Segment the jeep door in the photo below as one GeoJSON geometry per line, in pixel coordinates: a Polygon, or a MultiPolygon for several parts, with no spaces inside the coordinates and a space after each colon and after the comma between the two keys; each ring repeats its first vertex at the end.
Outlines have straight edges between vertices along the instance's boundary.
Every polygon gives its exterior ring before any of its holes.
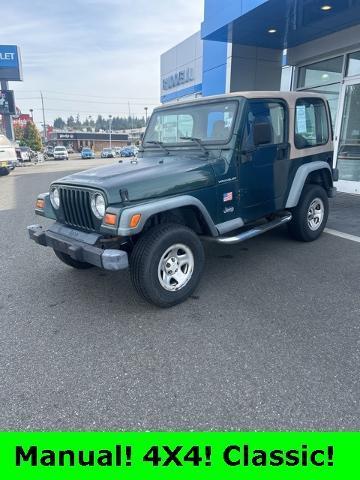
{"type": "Polygon", "coordinates": [[[280,99],[255,99],[248,101],[247,111],[245,115],[244,130],[242,135],[238,158],[239,196],[239,215],[247,222],[272,213],[281,208],[281,200],[287,190],[287,185],[290,163],[290,146],[288,142],[288,136],[289,112],[287,103],[280,99]]]}

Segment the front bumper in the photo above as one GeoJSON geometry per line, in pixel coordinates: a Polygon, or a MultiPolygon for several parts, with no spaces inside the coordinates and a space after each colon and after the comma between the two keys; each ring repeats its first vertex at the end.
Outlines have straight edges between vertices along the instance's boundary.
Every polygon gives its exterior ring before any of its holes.
{"type": "Polygon", "coordinates": [[[95,266],[106,270],[115,271],[126,269],[129,265],[127,252],[121,250],[109,249],[104,250],[94,245],[100,236],[95,234],[80,232],[58,224],[54,224],[53,226],[46,230],[41,225],[32,225],[27,227],[30,238],[40,245],[44,246],[48,246],[54,249],[62,252],[68,255],[75,260],[82,262],[90,263],[95,266]],[[75,240],[73,237],[77,237],[75,240]]]}
{"type": "Polygon", "coordinates": [[[4,169],[14,170],[17,165],[17,161],[13,160],[8,160],[6,161],[0,161],[0,168],[6,168],[4,169]]]}
{"type": "Polygon", "coordinates": [[[11,170],[11,168],[9,162],[5,161],[1,161],[3,162],[0,162],[0,170],[11,170]]]}

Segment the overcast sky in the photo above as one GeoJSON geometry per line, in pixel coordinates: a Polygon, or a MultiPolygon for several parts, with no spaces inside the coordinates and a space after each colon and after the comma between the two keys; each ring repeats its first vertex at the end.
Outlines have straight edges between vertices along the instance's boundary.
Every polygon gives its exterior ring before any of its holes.
{"type": "Polygon", "coordinates": [[[15,0],[1,2],[0,44],[17,44],[21,48],[24,82],[11,82],[9,87],[15,90],[16,102],[24,114],[33,108],[36,123],[41,121],[39,90],[44,92],[47,123],[60,115],[64,117],[78,113],[83,118],[91,114],[94,118],[97,114],[127,115],[129,111],[128,100],[132,114],[144,115],[144,106],[152,107],[159,103],[160,89],[160,54],[198,30],[203,17],[203,0],[15,0]]]}

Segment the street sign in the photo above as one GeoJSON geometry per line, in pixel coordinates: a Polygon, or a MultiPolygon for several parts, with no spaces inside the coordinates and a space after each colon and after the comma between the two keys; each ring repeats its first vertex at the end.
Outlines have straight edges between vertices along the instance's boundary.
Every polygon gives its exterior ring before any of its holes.
{"type": "Polygon", "coordinates": [[[0,80],[11,81],[22,81],[22,75],[21,58],[19,48],[15,45],[0,45],[0,80]]]}
{"type": "Polygon", "coordinates": [[[10,90],[0,90],[0,115],[15,115],[16,113],[16,109],[14,96],[14,92],[10,90]]]}

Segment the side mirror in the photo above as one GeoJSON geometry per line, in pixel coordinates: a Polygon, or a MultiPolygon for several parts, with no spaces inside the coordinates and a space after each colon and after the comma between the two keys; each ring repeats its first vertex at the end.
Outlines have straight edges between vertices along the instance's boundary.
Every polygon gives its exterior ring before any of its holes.
{"type": "Polygon", "coordinates": [[[253,126],[253,135],[254,145],[257,146],[272,143],[273,139],[273,135],[272,126],[267,122],[263,123],[255,123],[253,126]]]}

